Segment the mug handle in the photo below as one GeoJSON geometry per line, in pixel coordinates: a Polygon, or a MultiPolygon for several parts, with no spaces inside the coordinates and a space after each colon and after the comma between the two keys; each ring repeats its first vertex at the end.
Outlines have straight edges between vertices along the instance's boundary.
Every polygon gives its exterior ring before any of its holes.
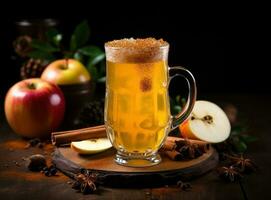
{"type": "Polygon", "coordinates": [[[195,103],[197,94],[196,82],[194,77],[190,71],[183,67],[177,66],[173,66],[175,67],[169,67],[169,85],[171,81],[174,77],[181,76],[185,78],[188,84],[189,91],[187,101],[184,107],[181,112],[174,116],[171,116],[171,122],[172,120],[171,126],[171,130],[173,130],[179,126],[183,121],[189,117],[190,113],[191,113],[195,103]]]}

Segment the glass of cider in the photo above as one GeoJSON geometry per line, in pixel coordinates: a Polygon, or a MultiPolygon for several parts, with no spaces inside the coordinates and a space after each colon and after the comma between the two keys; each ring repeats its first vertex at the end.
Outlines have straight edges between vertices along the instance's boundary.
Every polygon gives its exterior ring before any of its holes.
{"type": "MultiPolygon", "coordinates": [[[[115,40],[105,43],[106,61],[106,85],[105,108],[105,123],[107,135],[117,152],[115,158],[115,162],[121,165],[136,167],[142,167],[155,165],[161,162],[161,158],[158,152],[170,131],[178,127],[190,114],[193,108],[196,98],[196,84],[193,75],[186,69],[182,67],[168,67],[168,58],[169,44],[162,39],[158,40],[153,38],[139,39],[132,39],[127,39],[115,40]],[[168,89],[170,80],[177,76],[182,76],[187,80],[189,91],[187,102],[182,111],[175,116],[171,116],[168,89]]],[[[177,87],[185,87],[181,85],[177,87]]]]}

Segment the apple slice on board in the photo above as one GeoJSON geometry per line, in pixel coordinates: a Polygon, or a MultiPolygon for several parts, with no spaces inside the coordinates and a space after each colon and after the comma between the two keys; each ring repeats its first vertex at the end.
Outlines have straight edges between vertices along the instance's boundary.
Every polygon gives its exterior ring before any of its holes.
{"type": "Polygon", "coordinates": [[[101,152],[106,150],[112,147],[112,145],[108,138],[99,138],[95,139],[92,139],[75,142],[72,142],[71,144],[71,148],[78,152],[80,154],[93,154],[101,152]]]}
{"type": "Polygon", "coordinates": [[[211,102],[205,101],[200,100],[195,103],[193,110],[189,118],[179,127],[182,135],[184,137],[192,139],[199,139],[211,143],[217,143],[221,142],[225,140],[229,137],[231,129],[230,123],[228,118],[225,113],[220,107],[215,104],[211,102]]]}

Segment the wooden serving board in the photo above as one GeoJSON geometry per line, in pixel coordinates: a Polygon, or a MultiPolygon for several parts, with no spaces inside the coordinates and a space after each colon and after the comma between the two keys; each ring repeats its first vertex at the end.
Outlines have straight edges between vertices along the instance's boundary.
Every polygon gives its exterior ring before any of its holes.
{"type": "Polygon", "coordinates": [[[81,166],[92,171],[96,171],[103,175],[103,181],[105,185],[116,186],[132,186],[140,184],[149,185],[165,184],[176,181],[180,179],[185,180],[193,178],[201,175],[213,169],[217,166],[218,160],[218,155],[216,151],[211,147],[208,152],[197,158],[192,160],[186,161],[172,161],[167,157],[162,154],[160,154],[162,158],[162,162],[156,166],[138,168],[122,166],[115,163],[114,159],[116,151],[112,148],[108,150],[98,154],[90,155],[80,155],[69,147],[66,148],[62,147],[58,149],[62,156],[68,160],[81,166]]]}

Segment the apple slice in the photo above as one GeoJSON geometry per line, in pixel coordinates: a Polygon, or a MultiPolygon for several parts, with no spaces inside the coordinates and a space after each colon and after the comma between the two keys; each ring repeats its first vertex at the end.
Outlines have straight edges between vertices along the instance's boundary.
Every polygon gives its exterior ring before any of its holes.
{"type": "Polygon", "coordinates": [[[211,143],[217,143],[221,142],[225,140],[229,137],[231,129],[230,123],[228,118],[225,113],[220,107],[215,104],[211,102],[200,100],[202,101],[196,101],[192,112],[189,118],[183,123],[179,126],[182,136],[191,139],[199,139],[211,143]]]}
{"type": "Polygon", "coordinates": [[[71,144],[71,148],[78,152],[80,154],[93,154],[101,152],[106,150],[112,147],[112,145],[108,138],[100,138],[96,139],[92,139],[75,142],[72,142],[71,144]]]}

